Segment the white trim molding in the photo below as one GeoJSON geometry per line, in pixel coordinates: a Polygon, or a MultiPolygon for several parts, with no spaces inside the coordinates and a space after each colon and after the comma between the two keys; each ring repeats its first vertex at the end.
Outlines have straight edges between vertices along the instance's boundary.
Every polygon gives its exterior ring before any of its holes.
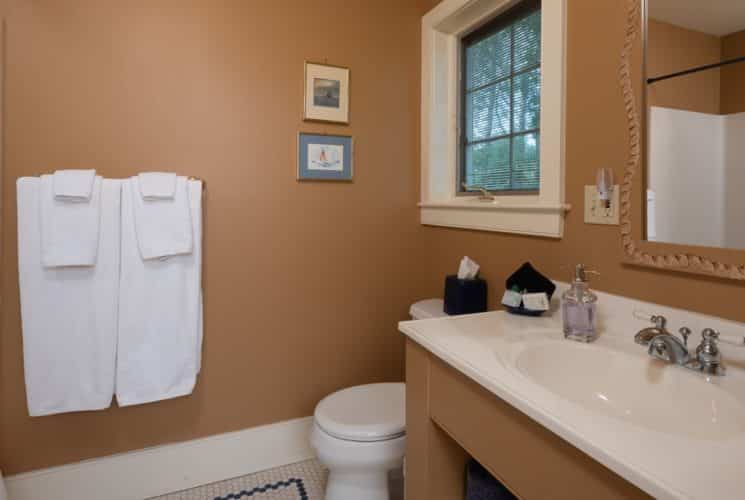
{"type": "Polygon", "coordinates": [[[315,456],[309,442],[312,416],[298,419],[272,424],[185,442],[155,447],[6,477],[9,500],[33,500],[41,498],[88,500],[139,500],[260,471],[309,459],[315,456]]]}
{"type": "Polygon", "coordinates": [[[546,0],[542,1],[541,118],[541,146],[540,153],[541,175],[539,194],[520,196],[511,195],[497,196],[495,202],[484,202],[474,197],[457,197],[457,183],[460,74],[460,46],[462,37],[516,4],[516,0],[444,0],[422,19],[421,193],[420,212],[422,224],[507,232],[561,238],[563,234],[565,212],[572,208],[564,202],[564,155],[566,20],[566,0],[546,0]]]}

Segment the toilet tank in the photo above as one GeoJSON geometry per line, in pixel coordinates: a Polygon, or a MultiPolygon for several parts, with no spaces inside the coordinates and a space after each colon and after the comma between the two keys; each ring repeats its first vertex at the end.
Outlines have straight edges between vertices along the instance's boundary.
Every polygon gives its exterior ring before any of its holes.
{"type": "Polygon", "coordinates": [[[443,299],[425,299],[417,302],[411,305],[409,312],[412,319],[416,320],[423,319],[427,319],[448,316],[444,311],[444,303],[443,299]]]}

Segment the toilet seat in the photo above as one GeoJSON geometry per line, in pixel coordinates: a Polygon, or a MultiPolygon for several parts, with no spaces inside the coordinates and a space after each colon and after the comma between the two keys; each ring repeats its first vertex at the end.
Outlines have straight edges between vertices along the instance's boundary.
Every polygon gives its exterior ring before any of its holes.
{"type": "Polygon", "coordinates": [[[395,439],[405,434],[405,383],[379,383],[352,387],[333,393],[322,400],[316,407],[314,414],[316,424],[324,432],[335,438],[348,441],[371,442],[395,439]]]}

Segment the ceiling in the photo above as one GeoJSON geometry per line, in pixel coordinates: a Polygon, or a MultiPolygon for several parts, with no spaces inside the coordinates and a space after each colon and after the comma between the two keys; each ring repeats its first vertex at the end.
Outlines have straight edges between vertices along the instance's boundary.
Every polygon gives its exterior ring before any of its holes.
{"type": "Polygon", "coordinates": [[[722,36],[745,30],[745,0],[648,0],[649,17],[660,21],[664,21],[681,27],[719,36],[722,36]]]}

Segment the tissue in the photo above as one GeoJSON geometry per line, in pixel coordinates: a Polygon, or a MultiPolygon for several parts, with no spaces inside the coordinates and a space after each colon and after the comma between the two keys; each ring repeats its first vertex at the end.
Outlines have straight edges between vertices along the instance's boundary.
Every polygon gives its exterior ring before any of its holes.
{"type": "Polygon", "coordinates": [[[478,264],[467,256],[464,256],[460,262],[459,269],[457,275],[458,279],[465,280],[470,280],[475,279],[478,274],[480,267],[478,264]]]}

